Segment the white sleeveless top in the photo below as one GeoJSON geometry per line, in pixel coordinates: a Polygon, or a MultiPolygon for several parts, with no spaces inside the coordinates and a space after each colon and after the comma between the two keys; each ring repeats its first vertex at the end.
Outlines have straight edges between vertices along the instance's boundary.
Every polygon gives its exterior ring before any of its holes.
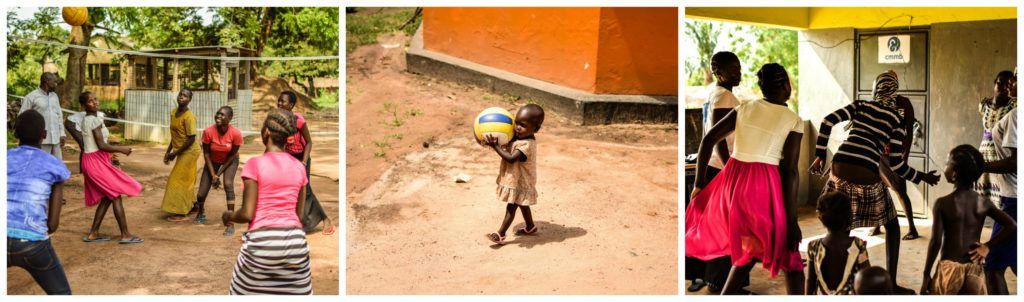
{"type": "Polygon", "coordinates": [[[801,118],[787,107],[770,103],[762,99],[742,102],[736,109],[737,113],[736,127],[734,132],[735,140],[731,156],[743,162],[751,163],[755,162],[778,165],[782,158],[783,149],[787,136],[792,132],[803,133],[803,127],[801,118]]]}

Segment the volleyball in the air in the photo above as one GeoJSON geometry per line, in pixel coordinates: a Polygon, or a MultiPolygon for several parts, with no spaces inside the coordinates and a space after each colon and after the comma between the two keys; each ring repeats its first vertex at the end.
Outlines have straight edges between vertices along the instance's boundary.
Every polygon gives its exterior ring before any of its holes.
{"type": "Polygon", "coordinates": [[[510,112],[502,108],[496,107],[492,107],[484,110],[478,115],[474,121],[474,132],[478,143],[486,143],[485,136],[489,135],[497,137],[499,145],[505,145],[513,138],[514,132],[514,125],[513,120],[514,118],[510,112]]]}
{"type": "Polygon", "coordinates": [[[72,26],[80,26],[86,23],[88,16],[88,11],[86,7],[63,7],[61,12],[63,20],[68,24],[72,26]]]}

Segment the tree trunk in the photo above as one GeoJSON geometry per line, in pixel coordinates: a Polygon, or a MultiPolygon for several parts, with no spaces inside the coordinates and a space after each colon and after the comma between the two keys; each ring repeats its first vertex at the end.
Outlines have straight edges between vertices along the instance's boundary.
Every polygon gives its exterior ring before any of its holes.
{"type": "Polygon", "coordinates": [[[307,76],[307,84],[308,82],[307,89],[307,95],[313,98],[317,97],[317,93],[314,82],[314,78],[310,76],[307,76]]]}
{"type": "MultiPolygon", "coordinates": [[[[273,27],[277,11],[273,8],[267,7],[262,9],[261,24],[259,36],[257,38],[256,44],[254,48],[256,57],[261,57],[273,27]]],[[[261,71],[259,68],[262,62],[254,60],[253,69],[257,74],[261,71]]]]}
{"type": "MultiPolygon", "coordinates": [[[[75,100],[83,92],[86,69],[86,59],[88,54],[88,50],[72,48],[69,49],[65,78],[62,84],[58,89],[60,101],[62,108],[80,108],[75,100]]],[[[86,46],[90,45],[91,32],[94,27],[87,25],[72,27],[69,44],[75,45],[86,46]]]]}

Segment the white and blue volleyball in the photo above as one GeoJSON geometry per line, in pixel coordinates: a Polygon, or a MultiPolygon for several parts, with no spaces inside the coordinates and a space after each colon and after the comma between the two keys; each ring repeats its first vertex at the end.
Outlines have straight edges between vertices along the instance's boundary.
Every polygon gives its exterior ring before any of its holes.
{"type": "Polygon", "coordinates": [[[484,136],[488,135],[497,137],[499,145],[505,145],[513,138],[514,132],[514,118],[510,112],[500,107],[492,107],[484,110],[478,115],[474,121],[474,131],[477,141],[481,143],[485,142],[484,136]]]}

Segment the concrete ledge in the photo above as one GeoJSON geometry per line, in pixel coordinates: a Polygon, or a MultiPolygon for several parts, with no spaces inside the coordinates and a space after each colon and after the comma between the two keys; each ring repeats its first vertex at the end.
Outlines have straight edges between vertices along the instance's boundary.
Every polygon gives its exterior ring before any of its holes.
{"type": "Polygon", "coordinates": [[[573,122],[585,125],[624,123],[678,123],[678,98],[673,96],[619,95],[593,94],[538,80],[440,53],[423,49],[422,25],[413,38],[406,56],[407,70],[413,73],[450,80],[483,88],[494,92],[510,94],[533,100],[548,109],[570,118],[573,122]]]}

